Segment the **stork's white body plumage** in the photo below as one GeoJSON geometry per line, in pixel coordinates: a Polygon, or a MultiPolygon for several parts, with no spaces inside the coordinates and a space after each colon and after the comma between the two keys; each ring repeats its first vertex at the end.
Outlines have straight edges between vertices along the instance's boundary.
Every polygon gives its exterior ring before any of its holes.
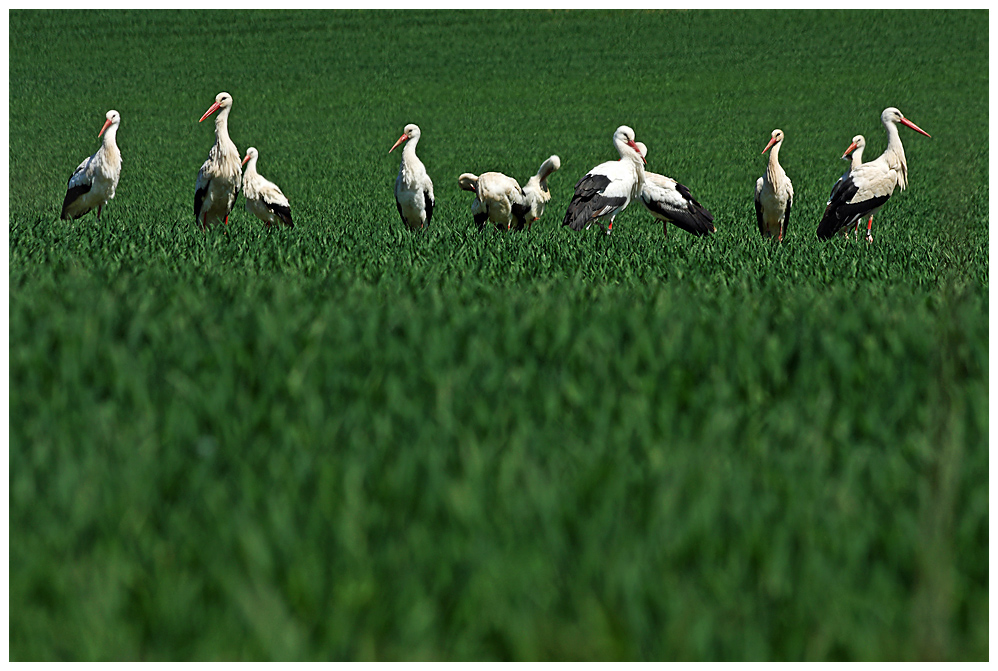
{"type": "Polygon", "coordinates": [[[395,185],[394,191],[398,212],[404,224],[411,229],[421,229],[430,224],[435,203],[432,182],[427,173],[424,165],[416,155],[416,147],[421,134],[419,127],[414,124],[409,124],[404,128],[404,132],[389,151],[390,154],[399,144],[408,141],[402,151],[402,159],[395,185]]]}
{"type": "MultiPolygon", "coordinates": [[[[689,189],[672,178],[645,170],[643,183],[639,195],[639,199],[654,217],[662,222],[664,235],[668,235],[668,223],[671,223],[696,236],[707,235],[714,232],[713,215],[694,199],[689,189]]],[[[642,157],[647,159],[647,146],[641,142],[635,142],[642,157]]]]}
{"type": "Polygon", "coordinates": [[[758,227],[762,237],[776,237],[780,242],[787,232],[794,194],[792,184],[779,162],[779,153],[784,137],[783,130],[775,129],[771,135],[771,139],[762,153],[771,149],[765,174],[756,181],[755,200],[758,227]]]}
{"type": "Polygon", "coordinates": [[[289,201],[278,186],[265,178],[257,172],[258,149],[250,146],[242,164],[247,164],[242,179],[242,187],[246,202],[246,210],[265,222],[267,226],[283,223],[290,228],[294,227],[292,219],[289,201]]]}
{"type": "Polygon", "coordinates": [[[613,142],[620,155],[620,160],[601,163],[591,170],[576,184],[574,194],[562,224],[576,231],[589,228],[594,221],[605,219],[609,221],[607,234],[612,230],[613,220],[639,194],[644,181],[644,160],[635,142],[634,130],[627,126],[619,126],[613,134],[613,142]]]}
{"type": "Polygon", "coordinates": [[[64,219],[77,219],[97,207],[97,221],[99,221],[103,205],[109,200],[114,198],[116,187],[119,181],[121,169],[121,154],[116,142],[116,132],[120,124],[120,114],[115,110],[109,110],[106,115],[106,121],[97,137],[103,137],[101,146],[93,155],[81,162],[69,179],[60,217],[64,219]]]}
{"type": "Polygon", "coordinates": [[[215,222],[222,222],[226,224],[241,185],[242,175],[239,151],[229,137],[227,122],[232,104],[232,96],[224,91],[216,95],[216,101],[201,118],[199,123],[218,110],[218,115],[215,120],[215,130],[216,140],[198,174],[195,187],[194,209],[195,219],[204,229],[215,222]]]}
{"type": "Polygon", "coordinates": [[[499,172],[485,172],[476,176],[471,173],[463,173],[459,178],[459,185],[462,189],[476,193],[472,205],[472,212],[474,220],[479,229],[483,229],[487,221],[492,221],[497,229],[506,230],[511,229],[514,219],[519,219],[514,212],[524,217],[529,209],[522,189],[515,179],[499,172]]]}
{"type": "Polygon", "coordinates": [[[908,186],[906,158],[896,123],[901,123],[926,136],[930,135],[905,118],[897,108],[890,107],[884,110],[880,117],[888,136],[888,145],[884,153],[872,161],[860,165],[849,172],[838,188],[833,190],[822,219],[818,227],[818,238],[829,239],[842,228],[857,223],[868,216],[870,220],[868,225],[867,242],[872,242],[872,218],[888,200],[896,189],[903,190],[908,186]]]}
{"type": "Polygon", "coordinates": [[[543,213],[550,196],[547,180],[551,173],[560,168],[560,157],[553,155],[544,161],[536,174],[530,178],[522,189],[515,179],[499,172],[487,172],[477,176],[471,173],[463,173],[458,180],[459,186],[464,190],[474,192],[476,196],[472,203],[472,211],[475,223],[482,229],[487,221],[491,220],[497,228],[502,230],[529,228],[543,213]]]}

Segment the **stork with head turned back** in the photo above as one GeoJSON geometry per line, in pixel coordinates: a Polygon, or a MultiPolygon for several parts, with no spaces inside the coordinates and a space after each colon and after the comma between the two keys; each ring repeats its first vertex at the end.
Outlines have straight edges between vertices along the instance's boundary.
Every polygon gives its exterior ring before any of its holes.
{"type": "Polygon", "coordinates": [[[577,184],[563,221],[563,226],[568,226],[575,231],[586,229],[595,221],[608,218],[607,234],[611,233],[614,218],[639,194],[644,181],[644,160],[636,144],[634,131],[629,126],[619,126],[613,134],[613,142],[620,155],[620,160],[604,162],[589,171],[577,184]]]}
{"type": "Polygon", "coordinates": [[[241,164],[238,150],[228,135],[227,121],[232,105],[232,96],[226,92],[220,92],[216,97],[215,102],[200,119],[199,123],[218,110],[218,115],[215,120],[215,130],[216,140],[198,174],[195,187],[194,206],[195,221],[206,229],[209,224],[221,221],[226,224],[241,185],[241,164]]]}
{"type": "Polygon", "coordinates": [[[247,164],[243,176],[243,189],[246,201],[246,210],[253,214],[266,223],[268,229],[272,224],[283,223],[289,228],[295,227],[292,220],[289,201],[277,185],[263,177],[257,171],[258,150],[254,147],[250,147],[242,163],[247,164]]]}
{"type": "MultiPolygon", "coordinates": [[[[687,187],[666,176],[647,171],[644,172],[645,179],[638,197],[652,215],[663,223],[663,234],[668,235],[667,224],[671,223],[696,236],[704,236],[714,232],[713,215],[695,200],[687,187]]],[[[647,159],[647,146],[641,142],[635,142],[643,159],[647,159]]]]}
{"type": "Polygon", "coordinates": [[[763,237],[776,237],[778,241],[782,241],[788,227],[794,194],[792,184],[779,162],[779,152],[785,137],[782,130],[776,129],[771,132],[771,139],[762,152],[764,154],[771,149],[765,174],[757,180],[755,191],[755,204],[758,228],[763,237]]]}
{"type": "Polygon", "coordinates": [[[402,159],[394,190],[397,208],[404,225],[414,230],[423,228],[430,224],[435,203],[432,182],[427,173],[423,164],[416,155],[416,149],[421,133],[419,127],[413,123],[405,126],[403,134],[390,149],[389,154],[402,143],[408,141],[402,152],[402,159]]]}
{"type": "Polygon", "coordinates": [[[480,229],[484,228],[486,221],[491,220],[497,229],[505,229],[522,230],[525,226],[530,230],[533,222],[539,219],[551,197],[547,182],[548,176],[560,168],[560,157],[553,155],[542,163],[537,173],[529,179],[526,185],[522,189],[515,179],[498,172],[487,172],[477,176],[471,173],[464,173],[458,177],[459,188],[477,194],[472,203],[472,211],[475,223],[480,229]]]}
{"type": "Polygon", "coordinates": [[[831,238],[841,229],[869,217],[867,242],[872,243],[872,218],[891,196],[896,188],[904,190],[908,184],[906,159],[897,126],[898,122],[926,136],[931,136],[906,118],[897,108],[889,107],[882,112],[881,119],[888,136],[888,147],[879,157],[852,170],[838,189],[833,192],[817,230],[818,239],[826,240],[831,238]]]}
{"type": "Polygon", "coordinates": [[[109,110],[106,114],[106,120],[97,138],[103,137],[101,146],[93,155],[81,162],[68,181],[60,218],[65,219],[77,219],[97,207],[97,221],[99,222],[103,205],[109,200],[114,198],[121,171],[121,155],[116,143],[116,132],[120,124],[120,114],[115,110],[109,110]]]}

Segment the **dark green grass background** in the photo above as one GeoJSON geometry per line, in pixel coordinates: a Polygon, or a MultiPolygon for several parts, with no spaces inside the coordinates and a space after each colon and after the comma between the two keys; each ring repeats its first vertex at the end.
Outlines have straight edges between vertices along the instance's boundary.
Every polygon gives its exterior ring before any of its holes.
{"type": "Polygon", "coordinates": [[[10,25],[10,659],[447,659],[847,660],[988,658],[988,218],[988,12],[457,12],[109,12],[11,11],[10,25]],[[673,229],[668,238],[638,205],[619,216],[612,237],[560,227],[574,183],[590,166],[615,157],[609,136],[624,122],[650,147],[649,169],[678,178],[716,215],[717,235],[700,241],[673,229]],[[196,122],[222,89],[234,95],[230,133],[239,150],[257,146],[260,172],[280,185],[291,201],[297,228],[265,232],[237,201],[227,234],[193,227],[193,183],[213,141],[212,124],[196,122]],[[879,112],[895,105],[934,138],[901,129],[912,183],[874,219],[874,245],[816,240],[815,227],[851,136],[864,133],[871,159],[886,145],[879,112]],[[524,181],[553,152],[562,158],[548,211],[527,235],[475,232],[457,174],[499,169],[524,181]],[[109,108],[121,111],[122,181],[101,222],[57,220],[68,174],[97,146],[96,134],[109,108]],[[409,121],[421,125],[420,155],[436,185],[437,209],[429,231],[402,231],[391,195],[400,156],[387,151],[409,121]],[[767,159],[759,154],[776,126],[787,132],[781,158],[797,192],[788,238],[780,246],[758,238],[752,192],[767,159]]]}

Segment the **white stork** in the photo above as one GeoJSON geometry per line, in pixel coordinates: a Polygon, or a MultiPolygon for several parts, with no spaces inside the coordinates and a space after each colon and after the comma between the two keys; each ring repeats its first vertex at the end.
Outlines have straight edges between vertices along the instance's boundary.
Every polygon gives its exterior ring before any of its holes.
{"type": "Polygon", "coordinates": [[[551,197],[547,183],[547,179],[551,173],[560,168],[560,157],[553,155],[542,163],[537,173],[529,179],[526,185],[522,189],[515,179],[498,172],[487,172],[477,176],[471,173],[464,173],[458,177],[459,188],[477,194],[472,203],[473,218],[481,231],[487,220],[492,220],[497,229],[507,229],[522,230],[525,226],[530,230],[533,222],[539,219],[551,197]]]}
{"type": "Polygon", "coordinates": [[[763,237],[776,237],[780,243],[787,232],[794,194],[791,181],[780,164],[778,157],[785,136],[782,130],[776,129],[771,132],[771,139],[761,154],[764,154],[771,149],[765,174],[757,180],[755,191],[755,206],[759,231],[763,237]]]}
{"type": "Polygon", "coordinates": [[[416,155],[416,147],[421,134],[418,126],[414,124],[407,124],[402,135],[389,150],[389,154],[400,144],[409,140],[402,152],[402,159],[398,175],[395,183],[394,192],[398,211],[403,223],[411,229],[421,229],[430,224],[435,202],[432,182],[427,173],[423,164],[416,155]]]}
{"type": "Polygon", "coordinates": [[[67,190],[61,212],[60,219],[77,219],[97,207],[97,221],[99,222],[103,205],[109,200],[114,198],[121,171],[121,154],[116,142],[116,132],[120,124],[120,114],[115,110],[109,110],[106,114],[106,120],[97,138],[103,137],[102,144],[93,155],[81,162],[68,181],[67,190]]]}
{"type": "Polygon", "coordinates": [[[519,221],[526,217],[529,210],[523,191],[515,179],[499,172],[485,172],[477,176],[471,173],[464,173],[458,177],[458,184],[461,189],[475,193],[475,198],[472,202],[472,212],[474,221],[480,230],[484,229],[486,222],[490,219],[498,230],[509,230],[514,220],[519,221]]]}
{"type": "Polygon", "coordinates": [[[610,234],[615,216],[625,209],[632,199],[638,197],[644,181],[644,160],[636,144],[634,131],[629,126],[619,126],[613,134],[613,142],[620,155],[620,160],[602,163],[591,170],[576,184],[575,191],[563,221],[563,226],[569,226],[574,232],[587,228],[595,221],[605,218],[610,219],[606,234],[610,234]]]}
{"type": "MultiPolygon", "coordinates": [[[[826,203],[826,207],[831,201],[838,189],[840,189],[844,181],[854,169],[858,168],[862,163],[862,157],[865,146],[865,137],[862,135],[857,135],[853,137],[850,145],[845,151],[841,157],[842,160],[850,159],[850,166],[843,174],[833,187],[830,197],[826,203]]],[[[848,227],[844,227],[840,230],[844,238],[848,239],[850,231],[848,227]]],[[[855,229],[858,239],[858,233],[859,219],[855,224],[855,229]]]]}
{"type": "Polygon", "coordinates": [[[289,201],[277,185],[261,176],[257,171],[258,150],[254,147],[250,147],[247,151],[246,155],[242,162],[246,167],[242,178],[243,190],[246,200],[246,210],[265,222],[268,229],[272,224],[283,223],[288,227],[293,228],[290,206],[289,201]]]}
{"type": "Polygon", "coordinates": [[[199,123],[215,112],[219,111],[215,124],[216,141],[209,153],[209,157],[202,166],[198,174],[195,187],[194,206],[195,221],[205,228],[211,223],[222,221],[227,225],[228,216],[232,209],[241,184],[241,165],[238,150],[229,137],[227,123],[233,100],[228,92],[220,92],[216,97],[215,102],[200,119],[199,123]]]}
{"type": "MultiPolygon", "coordinates": [[[[668,234],[667,226],[669,222],[696,236],[703,236],[714,232],[713,215],[695,200],[687,187],[666,176],[646,171],[645,180],[639,194],[639,199],[657,220],[662,221],[664,235],[668,234]]],[[[642,158],[647,158],[647,147],[643,142],[636,143],[642,158]]]]}
{"type": "Polygon", "coordinates": [[[833,191],[817,230],[818,239],[827,240],[842,228],[857,223],[869,215],[867,242],[872,243],[872,218],[886,202],[897,188],[904,190],[908,185],[906,160],[903,147],[896,124],[901,123],[926,136],[932,137],[906,118],[897,108],[889,107],[882,112],[881,119],[888,136],[888,147],[879,157],[852,170],[838,189],[833,191]]]}

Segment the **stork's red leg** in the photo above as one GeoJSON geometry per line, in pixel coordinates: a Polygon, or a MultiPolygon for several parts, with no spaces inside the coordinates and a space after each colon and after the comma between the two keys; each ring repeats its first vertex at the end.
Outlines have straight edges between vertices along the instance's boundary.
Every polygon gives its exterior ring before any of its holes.
{"type": "MultiPolygon", "coordinates": [[[[868,243],[872,243],[872,220],[873,216],[871,214],[868,224],[868,230],[867,234],[866,239],[868,243]]],[[[858,228],[858,221],[857,226],[858,228]]]]}
{"type": "Polygon", "coordinates": [[[98,204],[97,221],[99,223],[102,210],[102,204],[100,204],[99,206],[98,204]]]}

